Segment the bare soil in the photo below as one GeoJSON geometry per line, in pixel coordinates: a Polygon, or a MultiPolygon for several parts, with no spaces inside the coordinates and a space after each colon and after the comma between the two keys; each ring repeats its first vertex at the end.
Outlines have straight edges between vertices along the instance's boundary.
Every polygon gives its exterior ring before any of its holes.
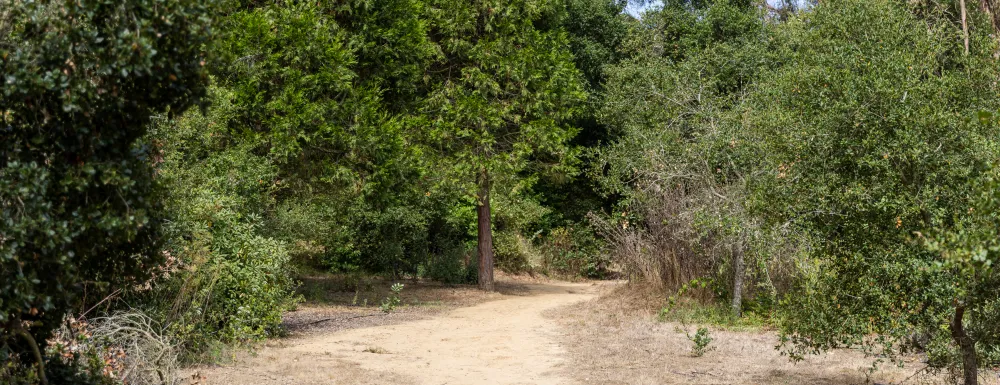
{"type": "MultiPolygon", "coordinates": [[[[635,304],[649,300],[624,294],[636,291],[616,290],[617,284],[528,281],[502,277],[499,293],[482,293],[473,288],[417,283],[404,288],[404,306],[392,315],[349,318],[373,313],[374,309],[315,301],[288,315],[286,322],[292,335],[271,342],[230,365],[193,368],[188,371],[189,384],[401,384],[553,384],[806,384],[841,385],[870,383],[883,384],[946,384],[944,376],[913,375],[922,366],[917,356],[905,368],[885,367],[867,376],[872,360],[855,351],[841,350],[794,364],[774,349],[777,341],[774,331],[732,331],[712,329],[713,349],[701,357],[691,357],[691,343],[675,323],[657,322],[651,311],[635,304]]],[[[995,373],[984,375],[983,384],[997,384],[995,373]]]]}
{"type": "MultiPolygon", "coordinates": [[[[536,283],[504,279],[499,283],[500,292],[490,294],[470,293],[466,296],[450,292],[453,288],[439,287],[440,294],[457,296],[451,301],[440,301],[437,307],[406,306],[399,312],[385,317],[375,316],[314,323],[317,317],[347,318],[359,310],[313,305],[301,309],[286,320],[293,332],[289,338],[276,340],[257,350],[255,356],[240,358],[235,365],[192,368],[188,374],[190,384],[554,384],[573,383],[559,371],[565,353],[556,342],[557,326],[542,316],[543,311],[593,298],[594,285],[586,283],[536,283]],[[452,308],[456,303],[479,304],[444,311],[440,308],[452,308]],[[302,327],[309,322],[322,327],[302,327]]],[[[418,293],[404,291],[404,296],[418,293]]],[[[424,287],[427,293],[435,291],[424,287]]]]}
{"type": "Polygon", "coordinates": [[[485,292],[472,285],[451,285],[430,281],[370,279],[362,283],[344,283],[344,277],[322,275],[303,279],[303,287],[311,293],[306,293],[306,301],[291,312],[284,314],[283,327],[294,337],[335,332],[346,329],[381,326],[426,319],[457,308],[473,306],[484,302],[497,300],[510,296],[527,295],[529,290],[525,284],[541,282],[527,277],[515,277],[503,276],[496,286],[497,292],[485,292]],[[378,306],[390,293],[389,287],[395,282],[404,283],[401,299],[401,306],[389,314],[382,312],[378,306]]]}

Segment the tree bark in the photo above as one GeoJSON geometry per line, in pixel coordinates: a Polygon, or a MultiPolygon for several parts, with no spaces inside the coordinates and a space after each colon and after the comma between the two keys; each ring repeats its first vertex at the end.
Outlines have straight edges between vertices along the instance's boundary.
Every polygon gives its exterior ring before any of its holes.
{"type": "Polygon", "coordinates": [[[488,172],[483,169],[477,179],[480,189],[477,210],[478,240],[478,284],[480,289],[487,291],[494,291],[494,256],[491,223],[490,192],[490,181],[488,172]]]}
{"type": "Polygon", "coordinates": [[[961,20],[963,32],[964,42],[964,52],[967,56],[969,53],[969,36],[967,20],[967,12],[965,2],[964,0],[959,0],[961,10],[961,20]]]}
{"type": "Polygon", "coordinates": [[[975,347],[975,342],[971,337],[967,335],[964,329],[963,320],[965,310],[964,305],[956,305],[954,317],[951,323],[951,333],[953,338],[958,345],[962,358],[962,365],[964,377],[963,385],[978,385],[978,359],[975,347]]]}
{"type": "Polygon", "coordinates": [[[732,250],[733,258],[734,279],[733,280],[733,293],[731,306],[733,315],[738,318],[742,315],[742,298],[744,282],[745,261],[744,252],[742,245],[742,241],[737,241],[734,245],[732,250]]]}

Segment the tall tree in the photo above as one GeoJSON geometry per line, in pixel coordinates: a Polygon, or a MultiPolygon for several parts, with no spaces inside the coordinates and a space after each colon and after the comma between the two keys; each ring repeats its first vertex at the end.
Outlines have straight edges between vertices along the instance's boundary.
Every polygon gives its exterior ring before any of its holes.
{"type": "Polygon", "coordinates": [[[586,97],[583,78],[574,65],[566,34],[559,30],[541,30],[535,24],[553,15],[554,2],[543,0],[518,0],[514,1],[480,0],[465,2],[430,0],[429,19],[430,35],[442,54],[427,73],[428,95],[422,107],[422,116],[414,122],[427,127],[425,140],[440,156],[438,168],[448,181],[461,185],[476,196],[477,208],[479,287],[485,290],[494,290],[493,258],[490,195],[496,175],[514,173],[527,167],[530,159],[545,165],[549,172],[564,172],[574,153],[567,143],[578,131],[565,123],[577,113],[586,97]]]}

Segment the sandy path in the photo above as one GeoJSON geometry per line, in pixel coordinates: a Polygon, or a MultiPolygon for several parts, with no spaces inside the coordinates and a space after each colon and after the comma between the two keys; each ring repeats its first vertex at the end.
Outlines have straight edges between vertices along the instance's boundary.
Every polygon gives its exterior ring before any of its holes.
{"type": "Polygon", "coordinates": [[[593,298],[596,291],[590,284],[551,283],[529,285],[529,294],[502,299],[452,311],[431,319],[389,326],[346,330],[330,334],[288,340],[281,346],[264,348],[257,356],[230,367],[206,368],[198,370],[202,378],[191,383],[208,384],[513,384],[568,384],[573,382],[561,376],[558,370],[563,361],[564,350],[554,338],[559,328],[541,314],[547,310],[593,298]]]}

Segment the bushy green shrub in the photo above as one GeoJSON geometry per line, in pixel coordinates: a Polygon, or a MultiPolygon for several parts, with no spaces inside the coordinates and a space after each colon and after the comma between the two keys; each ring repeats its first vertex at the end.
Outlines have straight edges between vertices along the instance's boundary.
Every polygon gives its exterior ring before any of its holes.
{"type": "MultiPolygon", "coordinates": [[[[49,384],[96,385],[119,385],[117,381],[103,373],[104,363],[100,357],[89,352],[70,354],[71,358],[48,355],[45,359],[46,379],[49,384]]],[[[36,385],[40,383],[36,370],[16,359],[0,360],[0,383],[7,385],[36,385]]]]}
{"type": "Polygon", "coordinates": [[[713,340],[707,327],[699,327],[693,336],[688,333],[687,337],[692,343],[691,355],[695,357],[701,357],[706,353],[715,349],[715,347],[710,347],[709,345],[713,340]]]}
{"type": "MultiPolygon", "coordinates": [[[[975,359],[977,343],[994,345],[997,319],[991,308],[996,301],[996,269],[967,269],[951,260],[995,237],[998,226],[989,222],[966,222],[976,216],[973,182],[985,177],[998,158],[998,122],[980,114],[1000,108],[997,90],[996,40],[992,24],[973,6],[967,50],[954,2],[919,2],[839,0],[821,2],[806,14],[775,29],[776,51],[784,63],[764,73],[725,126],[736,145],[724,154],[749,161],[755,153],[759,160],[742,164],[757,170],[750,187],[748,206],[776,225],[791,227],[821,237],[810,250],[794,294],[783,298],[782,328],[786,352],[794,357],[845,346],[854,346],[881,357],[897,358],[900,344],[916,331],[954,340],[953,348],[975,359]],[[927,248],[920,234],[991,234],[939,249],[927,248]]],[[[974,383],[977,363],[966,361],[967,383],[974,383]]],[[[969,254],[968,260],[986,259],[986,255],[969,254]]]]}
{"type": "Polygon", "coordinates": [[[142,280],[160,260],[158,249],[161,208],[150,162],[151,148],[138,145],[153,114],[168,111],[182,112],[204,95],[205,79],[203,48],[210,37],[209,2],[191,0],[51,2],[0,0],[0,153],[0,354],[6,359],[16,354],[26,365],[38,361],[36,353],[69,310],[82,306],[84,291],[91,297],[142,280]]]}
{"type": "Polygon", "coordinates": [[[533,273],[537,267],[539,267],[538,261],[539,257],[532,244],[519,233],[512,231],[499,231],[494,234],[493,243],[493,247],[495,255],[497,268],[509,273],[533,273]]]}
{"type": "Polygon", "coordinates": [[[608,275],[611,262],[609,256],[605,253],[603,240],[599,239],[590,226],[578,224],[568,224],[567,226],[554,228],[541,238],[539,248],[543,258],[543,269],[557,274],[593,278],[602,278],[608,275]]]}
{"type": "Polygon", "coordinates": [[[293,294],[295,284],[291,277],[290,257],[284,242],[260,235],[262,225],[259,216],[240,213],[228,208],[217,208],[212,201],[195,201],[188,204],[197,205],[202,202],[203,216],[198,224],[204,226],[203,230],[184,234],[177,234],[170,242],[170,252],[183,262],[183,266],[148,294],[153,310],[169,323],[170,328],[191,352],[197,352],[212,341],[233,342],[248,342],[279,334],[282,314],[293,306],[296,300],[293,294]]]}
{"type": "Polygon", "coordinates": [[[276,168],[268,158],[254,154],[252,142],[234,143],[224,128],[233,108],[226,90],[215,88],[211,93],[214,104],[206,113],[191,112],[176,120],[162,120],[149,140],[159,145],[162,158],[157,173],[169,190],[165,202],[169,221],[165,228],[167,254],[180,261],[180,266],[166,277],[154,282],[152,290],[137,294],[153,316],[164,322],[175,337],[183,342],[189,353],[197,353],[213,342],[244,342],[257,340],[278,334],[282,314],[295,303],[294,290],[295,284],[291,276],[290,256],[286,242],[267,235],[264,217],[274,206],[274,196],[281,187],[276,168]]]}
{"type": "Polygon", "coordinates": [[[476,283],[478,270],[477,266],[477,262],[474,250],[465,245],[456,245],[430,255],[429,259],[425,266],[423,276],[436,281],[451,284],[471,284],[476,283]]]}

